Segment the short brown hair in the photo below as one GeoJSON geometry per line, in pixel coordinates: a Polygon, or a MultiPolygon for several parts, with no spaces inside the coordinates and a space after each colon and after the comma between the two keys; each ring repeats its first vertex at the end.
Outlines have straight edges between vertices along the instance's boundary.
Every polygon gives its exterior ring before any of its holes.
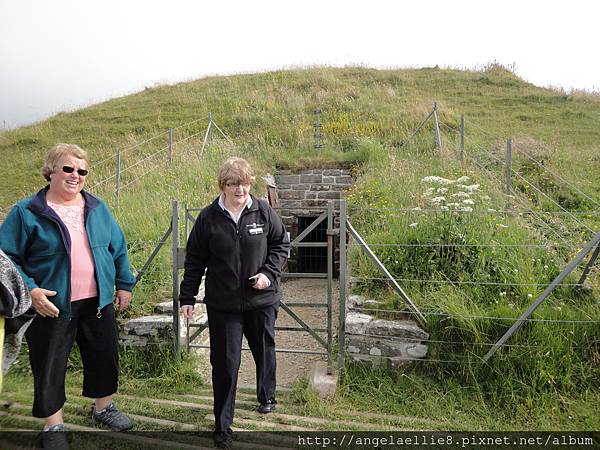
{"type": "Polygon", "coordinates": [[[65,156],[73,156],[76,158],[84,160],[89,170],[89,159],[87,153],[77,145],[73,144],[69,144],[59,143],[50,149],[46,154],[44,164],[42,167],[41,172],[46,181],[50,181],[50,175],[56,168],[56,166],[61,158],[65,156]]]}
{"type": "Polygon", "coordinates": [[[219,171],[218,180],[219,187],[222,191],[227,183],[252,184],[254,183],[256,178],[253,174],[251,166],[245,159],[237,157],[231,157],[224,162],[219,171]]]}

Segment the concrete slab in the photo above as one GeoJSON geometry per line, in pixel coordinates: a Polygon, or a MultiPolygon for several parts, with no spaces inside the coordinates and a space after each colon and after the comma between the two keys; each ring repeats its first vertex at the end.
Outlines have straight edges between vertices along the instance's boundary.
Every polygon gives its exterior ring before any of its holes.
{"type": "Polygon", "coordinates": [[[323,361],[317,361],[313,367],[309,377],[309,385],[316,390],[320,397],[327,397],[335,395],[337,384],[337,373],[329,374],[327,372],[327,363],[323,361]]]}

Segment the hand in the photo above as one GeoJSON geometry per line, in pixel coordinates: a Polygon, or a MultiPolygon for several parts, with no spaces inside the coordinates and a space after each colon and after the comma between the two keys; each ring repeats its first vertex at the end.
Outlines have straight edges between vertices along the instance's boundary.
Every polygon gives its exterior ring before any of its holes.
{"type": "Polygon", "coordinates": [[[30,293],[32,301],[32,305],[37,313],[38,314],[43,317],[51,317],[55,318],[59,316],[59,310],[53,303],[49,301],[47,297],[51,297],[55,296],[58,292],[40,288],[33,288],[30,293]]]}
{"type": "Polygon", "coordinates": [[[262,290],[267,288],[271,285],[270,281],[266,275],[262,273],[258,273],[252,277],[250,278],[255,278],[256,280],[252,287],[255,289],[262,290]]]}
{"type": "Polygon", "coordinates": [[[184,305],[180,307],[180,311],[182,314],[184,318],[188,318],[188,319],[193,317],[195,310],[194,306],[190,305],[184,305]]]}
{"type": "Polygon", "coordinates": [[[123,311],[128,308],[132,298],[132,293],[128,291],[124,290],[117,290],[116,293],[115,303],[119,311],[123,311]]]}

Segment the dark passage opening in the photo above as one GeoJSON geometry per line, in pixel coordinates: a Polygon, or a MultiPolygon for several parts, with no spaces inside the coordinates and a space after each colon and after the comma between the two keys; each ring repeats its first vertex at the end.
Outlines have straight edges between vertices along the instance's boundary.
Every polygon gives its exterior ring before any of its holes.
{"type": "MultiPolygon", "coordinates": [[[[298,247],[297,252],[297,260],[298,272],[303,273],[327,273],[327,247],[312,248],[308,247],[298,247]]],[[[327,242],[327,221],[323,220],[301,242],[327,242]]],[[[298,235],[306,229],[316,220],[318,216],[313,217],[298,217],[298,235]]]]}

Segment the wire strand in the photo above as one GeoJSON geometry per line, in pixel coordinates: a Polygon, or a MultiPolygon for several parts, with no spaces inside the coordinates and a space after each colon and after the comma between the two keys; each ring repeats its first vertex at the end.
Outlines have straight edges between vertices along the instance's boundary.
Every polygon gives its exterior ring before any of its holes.
{"type": "MultiPolygon", "coordinates": [[[[496,281],[472,281],[450,280],[415,279],[407,278],[393,278],[394,281],[399,282],[413,283],[432,284],[468,285],[497,286],[509,286],[532,287],[546,287],[552,282],[544,283],[515,283],[496,281]]],[[[357,277],[358,280],[373,281],[390,281],[390,278],[378,277],[357,277]]],[[[577,283],[559,283],[554,286],[567,286],[572,287],[581,285],[577,283]]]]}
{"type": "MultiPolygon", "coordinates": [[[[520,319],[516,317],[502,317],[492,316],[451,314],[440,312],[429,312],[421,310],[420,312],[425,316],[437,316],[454,318],[467,319],[494,320],[533,322],[548,323],[565,324],[596,324],[600,323],[600,320],[569,320],[557,319],[535,318],[520,319]]],[[[400,314],[405,315],[413,315],[412,311],[401,311],[372,308],[365,308],[361,307],[359,311],[365,311],[400,314]]]]}

